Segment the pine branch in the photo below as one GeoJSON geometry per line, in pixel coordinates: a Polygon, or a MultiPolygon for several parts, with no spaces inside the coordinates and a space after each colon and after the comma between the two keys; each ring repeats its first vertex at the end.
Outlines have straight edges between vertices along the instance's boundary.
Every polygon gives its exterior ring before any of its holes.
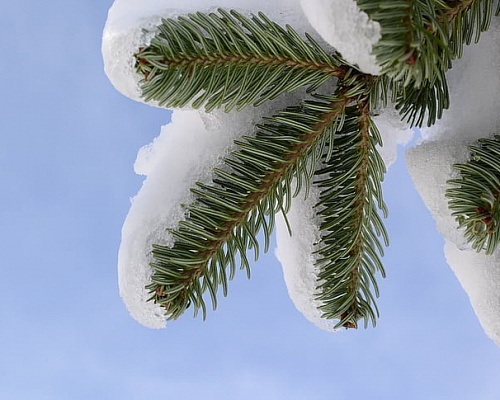
{"type": "MultiPolygon", "coordinates": [[[[418,88],[426,81],[434,81],[439,73],[446,72],[451,65],[451,60],[461,57],[464,44],[471,44],[473,39],[477,43],[481,33],[488,29],[492,18],[494,3],[499,0],[431,0],[409,1],[375,0],[358,0],[359,7],[373,19],[381,24],[382,38],[373,49],[379,63],[382,67],[382,72],[395,81],[401,81],[405,87],[411,84],[418,88]]],[[[500,14],[500,1],[497,5],[496,15],[500,14]]]]}
{"type": "Polygon", "coordinates": [[[378,314],[372,290],[378,298],[378,289],[375,277],[377,271],[386,276],[378,254],[383,255],[383,249],[379,241],[380,236],[388,246],[388,238],[382,222],[377,213],[377,206],[386,215],[386,208],[383,202],[381,184],[385,171],[385,166],[375,146],[381,143],[381,139],[370,117],[368,102],[366,98],[346,109],[346,117],[341,131],[336,134],[330,158],[326,160],[324,168],[317,172],[319,178],[317,185],[322,189],[318,206],[318,214],[322,220],[321,227],[322,237],[317,252],[320,257],[317,262],[320,269],[318,276],[320,293],[318,299],[324,304],[320,307],[325,318],[339,319],[338,327],[356,328],[359,320],[364,319],[366,327],[370,319],[373,325],[378,314]]]}
{"type": "Polygon", "coordinates": [[[435,124],[436,121],[441,118],[444,111],[449,108],[450,102],[447,81],[444,72],[440,72],[433,80],[426,81],[419,89],[412,85],[405,87],[397,83],[399,82],[393,82],[393,101],[396,105],[396,109],[400,112],[401,116],[412,126],[422,127],[425,122],[429,127],[435,124]]]}
{"type": "Polygon", "coordinates": [[[385,76],[377,77],[376,82],[372,87],[372,91],[371,98],[373,103],[371,107],[374,109],[387,106],[389,100],[393,103],[401,115],[402,119],[412,126],[422,127],[424,123],[428,126],[432,126],[436,121],[442,117],[444,110],[448,109],[450,104],[448,87],[446,77],[444,73],[439,73],[433,81],[425,81],[422,86],[418,88],[411,84],[405,87],[401,82],[392,80],[385,76]]]}
{"type": "MultiPolygon", "coordinates": [[[[449,40],[449,46],[455,58],[462,58],[463,46],[471,44],[474,39],[475,44],[479,41],[481,33],[486,31],[490,26],[495,0],[452,0],[447,2],[449,8],[445,9],[439,19],[448,30],[449,40]]],[[[500,1],[496,13],[498,14],[500,10],[500,1]]]]}
{"type": "Polygon", "coordinates": [[[450,68],[452,59],[461,58],[464,44],[478,41],[481,33],[487,30],[491,21],[495,1],[498,3],[496,13],[500,14],[500,3],[496,0],[457,0],[440,1],[428,0],[420,1],[358,0],[359,7],[373,19],[381,24],[382,38],[373,49],[384,75],[380,83],[389,87],[380,90],[391,92],[398,109],[411,125],[422,126],[426,117],[428,126],[433,125],[441,116],[443,111],[449,107],[449,97],[445,75],[446,71],[450,68]]]}
{"type": "Polygon", "coordinates": [[[459,224],[459,229],[463,227],[465,238],[477,252],[485,250],[486,254],[493,254],[500,242],[500,136],[495,135],[493,139],[480,139],[477,145],[469,147],[470,158],[467,163],[454,165],[454,169],[459,173],[459,178],[447,181],[451,187],[446,191],[446,195],[449,199],[449,208],[459,224]]]}
{"type": "MultiPolygon", "coordinates": [[[[239,110],[250,105],[257,106],[284,93],[307,87],[313,99],[264,119],[254,133],[235,142],[237,149],[224,159],[223,167],[215,170],[211,184],[198,182],[191,190],[197,200],[185,206],[185,219],[169,232],[173,239],[173,246],[153,245],[151,269],[150,300],[163,307],[167,319],[176,319],[190,307],[206,316],[207,291],[215,310],[219,289],[227,296],[229,282],[240,268],[250,274],[248,251],[253,249],[255,260],[260,255],[259,233],[264,235],[264,252],[268,251],[276,213],[288,211],[292,197],[308,189],[314,180],[321,190],[316,212],[321,220],[321,241],[316,244],[319,302],[324,318],[339,320],[337,327],[356,328],[360,320],[375,325],[378,312],[375,299],[379,294],[376,277],[385,274],[380,258],[389,241],[379,213],[387,214],[380,187],[386,168],[375,146],[383,144],[371,118],[371,110],[391,98],[402,116],[412,125],[433,125],[450,103],[445,74],[454,59],[462,56],[463,46],[479,39],[481,33],[488,29],[496,2],[496,15],[500,14],[500,2],[495,0],[357,0],[358,6],[382,26],[382,37],[373,50],[382,71],[379,77],[359,73],[336,54],[327,54],[307,33],[303,39],[289,26],[282,28],[261,13],[246,17],[234,11],[219,10],[211,14],[196,13],[174,19],[163,19],[149,45],[135,53],[136,71],[142,76],[141,87],[143,98],[166,107],[204,107],[207,112],[217,108],[239,110]],[[314,92],[331,77],[338,81],[334,94],[321,96],[314,92]],[[292,181],[298,183],[292,191],[292,181]]],[[[449,206],[474,249],[492,254],[500,242],[500,135],[471,147],[471,160],[455,167],[461,177],[449,181],[449,206]]]]}
{"type": "Polygon", "coordinates": [[[373,89],[377,91],[372,98],[381,98],[384,106],[390,97],[405,120],[413,126],[432,125],[442,116],[443,111],[449,107],[449,96],[445,74],[451,63],[452,54],[447,45],[447,32],[440,24],[437,10],[447,5],[442,1],[425,1],[359,0],[357,5],[374,20],[381,24],[382,37],[373,50],[382,69],[382,74],[378,79],[378,84],[373,89]]]}
{"type": "Polygon", "coordinates": [[[192,305],[196,314],[200,308],[206,316],[206,308],[203,294],[208,290],[215,309],[217,288],[222,285],[223,294],[227,295],[227,282],[234,276],[239,255],[240,268],[249,271],[249,265],[246,254],[247,249],[254,249],[256,259],[259,253],[257,233],[263,231],[266,251],[274,224],[274,215],[278,212],[287,210],[292,196],[296,195],[301,188],[309,185],[314,173],[314,168],[325,146],[342,127],[346,108],[367,92],[366,83],[355,76],[351,79],[351,85],[341,88],[336,96],[319,97],[314,101],[305,101],[301,107],[290,108],[275,115],[259,126],[255,137],[248,136],[236,143],[240,148],[225,159],[226,169],[215,169],[214,185],[197,184],[192,190],[197,198],[196,202],[187,206],[185,221],[181,222],[176,230],[170,231],[175,240],[173,247],[155,245],[153,251],[154,262],[150,265],[153,271],[149,288],[153,300],[161,305],[169,319],[177,318],[192,305]],[[294,176],[299,183],[296,192],[292,193],[291,186],[294,176]]]}
{"type": "Polygon", "coordinates": [[[445,11],[440,19],[447,23],[449,23],[459,18],[459,15],[469,10],[474,3],[482,3],[482,1],[470,0],[447,0],[446,2],[449,8],[445,10],[445,11]]]}
{"type": "Polygon", "coordinates": [[[443,0],[402,1],[386,0],[357,0],[358,6],[369,15],[371,19],[380,23],[382,36],[381,40],[375,45],[373,52],[384,74],[393,80],[401,82],[404,87],[411,85],[418,89],[427,81],[433,81],[438,73],[447,70],[451,61],[451,53],[447,46],[448,39],[445,31],[439,22],[437,10],[447,7],[443,0]]]}
{"type": "Polygon", "coordinates": [[[235,108],[240,109],[251,104],[258,105],[281,94],[306,86],[313,90],[330,78],[342,78],[348,70],[337,55],[328,55],[307,33],[305,41],[289,26],[283,28],[271,21],[262,13],[247,18],[233,10],[229,12],[221,9],[217,13],[204,14],[200,12],[176,19],[163,19],[157,33],[148,47],[139,50],[135,56],[137,71],[144,77],[141,88],[146,101],[153,100],[166,107],[183,107],[189,104],[195,108],[204,106],[207,111],[224,106],[226,111],[235,108]]]}

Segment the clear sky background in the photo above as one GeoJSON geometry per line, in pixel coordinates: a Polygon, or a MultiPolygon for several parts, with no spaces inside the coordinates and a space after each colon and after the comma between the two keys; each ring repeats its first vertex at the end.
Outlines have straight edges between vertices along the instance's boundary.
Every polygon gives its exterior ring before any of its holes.
{"type": "Polygon", "coordinates": [[[500,392],[500,351],[483,332],[460,285],[444,261],[443,244],[431,218],[414,189],[404,165],[404,152],[386,176],[385,197],[391,212],[386,224],[392,240],[384,261],[388,276],[381,284],[380,317],[376,329],[329,333],[318,330],[296,311],[287,295],[280,267],[272,253],[263,257],[253,268],[250,282],[242,275],[231,284],[229,296],[205,322],[187,315],[160,331],[147,330],[130,318],[118,295],[116,265],[121,226],[129,207],[129,199],[140,189],[141,179],[132,172],[137,149],[149,142],[169,119],[168,112],[135,103],[116,92],[104,75],[100,51],[101,35],[111,0],[89,1],[63,0],[14,0],[3,3],[0,15],[0,256],[0,399],[18,400],[111,399],[269,399],[273,400],[332,399],[497,399],[500,392]]]}

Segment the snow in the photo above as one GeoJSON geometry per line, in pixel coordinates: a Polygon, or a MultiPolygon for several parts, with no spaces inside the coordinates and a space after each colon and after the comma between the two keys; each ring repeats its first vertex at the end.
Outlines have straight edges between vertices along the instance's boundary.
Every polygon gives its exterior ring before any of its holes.
{"type": "Polygon", "coordinates": [[[174,111],[171,124],[163,126],[159,137],[151,144],[142,148],[139,152],[135,165],[136,172],[147,176],[140,191],[132,200],[130,209],[122,229],[122,238],[118,258],[118,273],[120,294],[131,315],[140,323],[151,328],[162,328],[166,323],[161,307],[147,300],[150,296],[145,288],[150,282],[151,271],[149,265],[151,261],[150,251],[153,243],[164,244],[172,244],[164,229],[175,227],[175,222],[185,218],[180,204],[190,200],[189,188],[197,180],[208,181],[207,171],[216,164],[215,156],[232,144],[232,138],[229,134],[225,136],[210,134],[197,111],[174,111]],[[205,151],[206,146],[211,151],[205,151]]]}
{"type": "Polygon", "coordinates": [[[460,141],[431,141],[425,142],[414,148],[408,150],[406,154],[407,166],[416,188],[426,206],[434,217],[438,231],[446,238],[462,249],[468,249],[467,242],[461,232],[457,230],[457,225],[448,208],[448,201],[445,196],[445,191],[447,187],[446,181],[455,176],[452,169],[453,164],[459,162],[465,162],[467,159],[467,147],[468,141],[463,139],[460,141]]]}
{"type": "Polygon", "coordinates": [[[313,208],[319,198],[320,189],[314,185],[307,200],[302,194],[292,200],[290,209],[286,217],[291,229],[292,234],[290,235],[285,219],[281,214],[276,221],[276,233],[277,247],[274,253],[282,265],[284,278],[290,298],[299,312],[307,319],[319,328],[326,330],[333,330],[335,324],[331,320],[327,320],[321,317],[321,312],[318,307],[322,304],[315,298],[318,293],[317,289],[317,275],[319,271],[315,264],[317,258],[313,253],[315,249],[314,244],[320,241],[319,225],[320,221],[313,208]]]}
{"type": "Polygon", "coordinates": [[[375,57],[372,53],[372,48],[381,39],[381,28],[378,22],[370,20],[368,15],[358,8],[356,1],[352,0],[301,0],[301,6],[310,23],[322,37],[324,40],[340,52],[345,60],[354,65],[357,65],[361,71],[369,74],[376,75],[380,74],[380,68],[376,61],[375,57]]]}
{"type": "Polygon", "coordinates": [[[446,259],[448,263],[452,268],[458,280],[469,297],[471,304],[486,334],[495,342],[497,346],[500,346],[500,319],[499,315],[500,305],[500,251],[490,256],[472,251],[460,250],[457,246],[447,240],[444,247],[446,259]]]}
{"type": "Polygon", "coordinates": [[[392,103],[385,108],[380,110],[373,120],[381,136],[383,146],[376,146],[385,164],[387,169],[396,161],[398,148],[400,146],[405,146],[414,137],[414,132],[402,119],[392,103]]]}
{"type": "Polygon", "coordinates": [[[465,49],[463,58],[455,62],[452,69],[448,74],[451,102],[450,108],[436,125],[422,130],[423,143],[407,152],[408,169],[417,188],[425,204],[435,219],[437,228],[445,239],[444,251],[447,261],[469,297],[472,306],[485,332],[500,346],[500,251],[498,250],[491,256],[477,253],[471,249],[450,213],[445,196],[446,180],[456,177],[452,169],[453,163],[464,163],[468,158],[467,146],[475,142],[478,138],[490,136],[494,133],[500,133],[500,54],[500,18],[493,19],[491,30],[483,34],[479,44],[469,46],[465,49]]]}
{"type": "Polygon", "coordinates": [[[148,45],[154,33],[154,29],[160,22],[161,14],[171,15],[172,11],[168,9],[164,1],[155,1],[151,0],[142,2],[143,7],[139,7],[139,2],[127,0],[116,0],[110,8],[103,33],[102,45],[101,49],[103,57],[105,72],[113,86],[122,94],[134,100],[142,102],[139,84],[141,76],[135,72],[133,56],[139,48],[148,45]],[[143,29],[151,32],[146,34],[143,29]]]}

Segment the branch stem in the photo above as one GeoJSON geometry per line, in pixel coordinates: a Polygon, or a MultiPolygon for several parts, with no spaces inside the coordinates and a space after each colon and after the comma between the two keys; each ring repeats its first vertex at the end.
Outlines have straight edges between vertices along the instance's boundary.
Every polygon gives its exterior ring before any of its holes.
{"type": "MultiPolygon", "coordinates": [[[[146,72],[156,68],[160,70],[164,70],[180,68],[209,68],[216,67],[221,68],[227,65],[250,66],[287,66],[291,68],[320,72],[332,77],[343,79],[348,71],[349,67],[315,63],[310,60],[298,60],[294,58],[280,55],[270,56],[257,56],[252,54],[244,55],[224,54],[204,55],[200,54],[195,57],[186,54],[181,57],[169,58],[165,56],[159,60],[157,55],[147,48],[141,50],[135,56],[140,69],[146,72]]],[[[144,73],[145,80],[149,80],[152,78],[151,74],[144,73]]]]}

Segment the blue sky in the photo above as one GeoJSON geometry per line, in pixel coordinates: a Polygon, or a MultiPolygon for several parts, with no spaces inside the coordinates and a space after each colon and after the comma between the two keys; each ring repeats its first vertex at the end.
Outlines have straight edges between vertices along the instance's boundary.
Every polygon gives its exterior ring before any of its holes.
{"type": "Polygon", "coordinates": [[[137,150],[152,139],[169,119],[168,112],[135,103],[116,92],[104,75],[100,51],[101,35],[111,1],[17,0],[3,4],[0,19],[0,102],[0,183],[0,247],[2,276],[0,283],[0,398],[13,400],[144,399],[288,399],[495,399],[500,391],[500,351],[483,332],[459,284],[443,260],[442,241],[406,173],[403,153],[387,175],[384,195],[391,212],[387,225],[392,241],[384,261],[389,278],[381,283],[380,316],[377,328],[331,334],[316,329],[295,310],[287,295],[280,267],[272,254],[263,257],[253,268],[250,282],[242,276],[232,283],[229,294],[205,322],[187,315],[160,332],[145,329],[130,318],[118,295],[116,265],[121,226],[129,207],[129,200],[139,189],[142,180],[132,172],[137,150]]]}

